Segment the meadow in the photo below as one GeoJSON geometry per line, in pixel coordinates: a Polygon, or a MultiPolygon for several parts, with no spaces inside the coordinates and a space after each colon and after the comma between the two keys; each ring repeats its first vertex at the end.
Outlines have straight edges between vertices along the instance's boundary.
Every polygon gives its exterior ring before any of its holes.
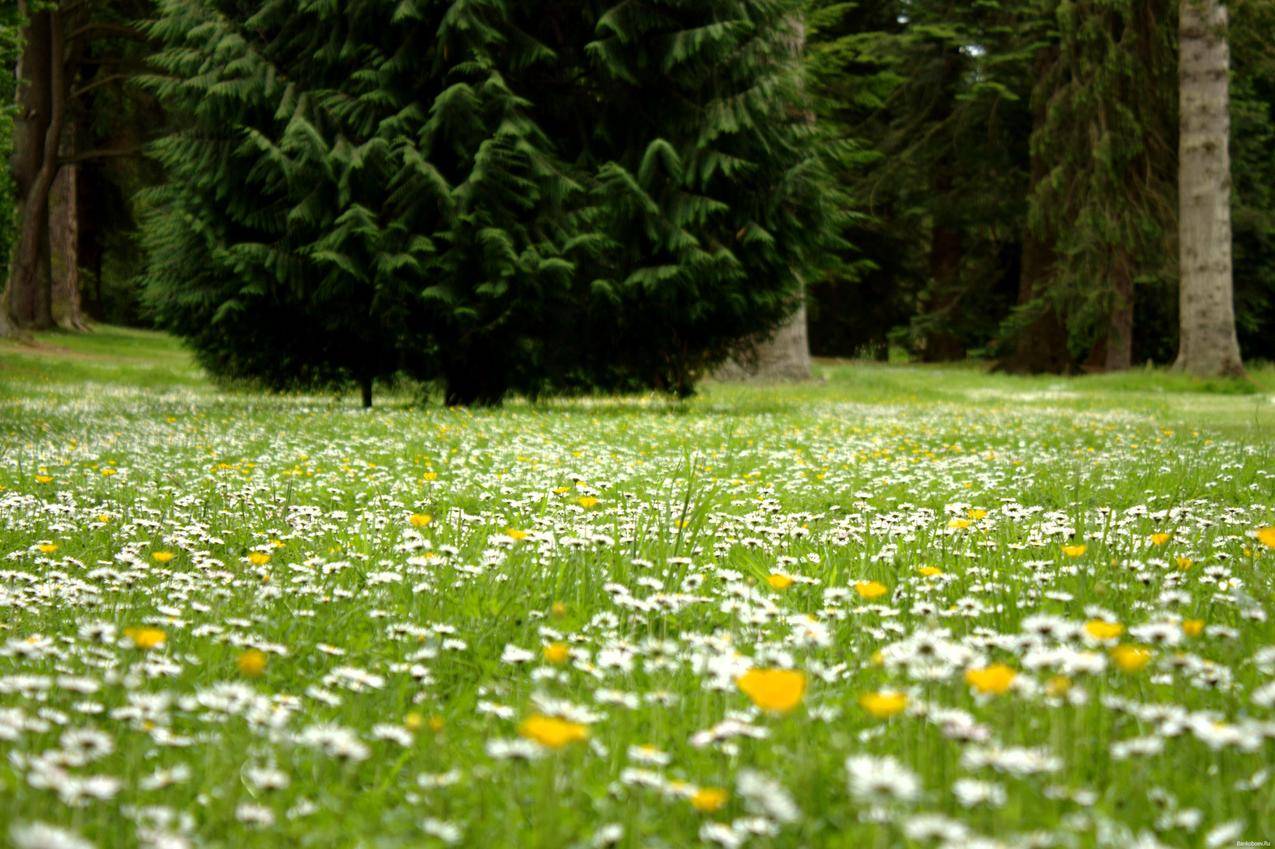
{"type": "Polygon", "coordinates": [[[819,383],[781,388],[711,385],[687,403],[647,397],[509,403],[498,409],[446,409],[400,390],[368,412],[353,397],[267,396],[209,384],[173,340],[154,334],[101,327],[92,335],[43,337],[35,348],[0,342],[0,839],[20,849],[98,847],[736,847],[1216,847],[1275,840],[1275,578],[1275,370],[1254,369],[1252,383],[1208,385],[1157,370],[1077,379],[1009,377],[966,368],[823,363],[819,383]]]}

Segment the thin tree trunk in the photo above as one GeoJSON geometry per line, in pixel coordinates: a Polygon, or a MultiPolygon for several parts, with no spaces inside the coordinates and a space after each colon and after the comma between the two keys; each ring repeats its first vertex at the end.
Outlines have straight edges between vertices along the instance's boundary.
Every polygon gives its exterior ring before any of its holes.
{"type": "Polygon", "coordinates": [[[1177,367],[1201,376],[1243,375],[1244,371],[1240,355],[1234,317],[1231,250],[1229,132],[1227,13],[1220,0],[1182,0],[1180,6],[1179,55],[1179,215],[1180,343],[1177,367]]]}
{"type": "MultiPolygon", "coordinates": [[[[923,362],[941,362],[961,359],[966,352],[960,339],[948,329],[953,315],[957,311],[960,294],[959,289],[959,272],[963,251],[961,231],[949,226],[937,225],[933,228],[930,255],[930,271],[932,290],[932,297],[926,311],[941,327],[926,332],[922,357],[923,362]]],[[[950,180],[941,177],[935,191],[950,191],[950,180]]]]}
{"type": "Polygon", "coordinates": [[[51,304],[52,318],[57,326],[67,330],[88,330],[81,304],[81,294],[78,171],[78,166],[63,165],[52,185],[49,198],[49,221],[51,304]]]}
{"type": "Polygon", "coordinates": [[[373,405],[373,379],[370,377],[362,377],[359,381],[360,386],[362,407],[369,410],[373,405]]]}
{"type": "MultiPolygon", "coordinates": [[[[1032,310],[1033,318],[1015,333],[1012,349],[1000,363],[1000,367],[1011,372],[1043,373],[1061,373],[1070,370],[1071,361],[1067,345],[1066,329],[1054,306],[1045,299],[1057,259],[1055,247],[1057,236],[1048,226],[1030,220],[1023,233],[1018,300],[1019,307],[1032,310]]],[[[1038,138],[1046,123],[1050,93],[1042,90],[1043,83],[1038,83],[1032,98],[1032,114],[1033,126],[1029,148],[1030,184],[1032,193],[1048,178],[1052,164],[1043,154],[1038,138]]],[[[1049,77],[1051,68],[1058,60],[1058,47],[1050,46],[1040,50],[1035,61],[1035,75],[1039,81],[1049,77]]]]}
{"type": "MultiPolygon", "coordinates": [[[[951,329],[953,318],[959,314],[960,288],[960,270],[964,248],[962,231],[951,220],[937,220],[932,223],[929,259],[930,294],[923,308],[928,320],[921,353],[922,362],[936,362],[957,360],[965,357],[965,349],[961,340],[951,329]]],[[[938,101],[934,116],[938,122],[946,121],[952,113],[954,98],[961,71],[961,54],[949,50],[944,57],[940,84],[944,97],[938,101]]],[[[945,215],[951,215],[944,201],[952,194],[956,176],[949,160],[942,159],[936,163],[931,183],[933,197],[940,200],[940,207],[945,215]]]]}
{"type": "Polygon", "coordinates": [[[1126,370],[1132,366],[1132,353],[1134,304],[1134,283],[1129,258],[1118,255],[1112,273],[1112,283],[1114,299],[1110,309],[1103,364],[1104,370],[1108,372],[1126,370]]]}

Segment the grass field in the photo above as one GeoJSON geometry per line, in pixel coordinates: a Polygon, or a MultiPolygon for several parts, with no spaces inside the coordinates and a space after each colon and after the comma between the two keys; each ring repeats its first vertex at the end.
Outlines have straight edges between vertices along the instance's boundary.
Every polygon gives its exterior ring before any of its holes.
{"type": "Polygon", "coordinates": [[[18,847],[661,847],[1197,847],[1275,840],[1275,623],[1275,370],[1254,369],[1252,383],[1210,386],[1160,371],[1071,379],[992,376],[977,369],[825,364],[820,382],[789,388],[711,386],[687,404],[646,397],[507,404],[502,410],[445,410],[400,389],[367,413],[351,397],[269,396],[213,388],[169,338],[103,327],[91,335],[42,337],[35,347],[0,342],[0,839],[18,847]]]}

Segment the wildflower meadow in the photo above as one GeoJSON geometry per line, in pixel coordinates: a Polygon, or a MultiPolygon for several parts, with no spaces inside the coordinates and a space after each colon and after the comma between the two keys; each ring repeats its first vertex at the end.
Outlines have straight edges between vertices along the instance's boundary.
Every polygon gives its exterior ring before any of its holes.
{"type": "Polygon", "coordinates": [[[1275,395],[1264,372],[1255,395],[1208,395],[1183,378],[1138,374],[1073,382],[986,375],[968,368],[824,367],[822,382],[784,389],[713,386],[685,403],[654,396],[509,403],[498,409],[447,409],[395,392],[371,412],[332,397],[245,393],[209,385],[170,340],[154,334],[105,330],[29,353],[3,348],[0,386],[0,842],[19,848],[230,847],[651,847],[1226,847],[1275,841],[1275,623],[1275,395]]]}

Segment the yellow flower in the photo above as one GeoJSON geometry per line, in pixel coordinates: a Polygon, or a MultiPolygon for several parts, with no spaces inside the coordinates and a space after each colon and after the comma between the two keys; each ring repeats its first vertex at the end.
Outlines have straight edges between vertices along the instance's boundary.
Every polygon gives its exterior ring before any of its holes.
{"type": "Polygon", "coordinates": [[[435,481],[438,477],[438,473],[435,471],[429,471],[422,474],[422,479],[428,481],[435,481]]]}
{"type": "Polygon", "coordinates": [[[923,566],[918,569],[920,574],[925,577],[934,577],[942,575],[942,570],[937,567],[931,566],[923,566]]]}
{"type": "Polygon", "coordinates": [[[1180,623],[1185,636],[1196,637],[1203,633],[1205,626],[1205,621],[1202,619],[1188,619],[1180,623]]]}
{"type": "Polygon", "coordinates": [[[571,491],[571,487],[567,486],[559,486],[552,490],[554,494],[561,495],[571,491]]]}
{"type": "Polygon", "coordinates": [[[557,618],[561,618],[565,616],[567,612],[567,607],[564,602],[554,602],[551,608],[552,615],[557,618]]]}
{"type": "Polygon", "coordinates": [[[1275,525],[1257,529],[1256,536],[1259,542],[1270,548],[1275,548],[1275,525]]]}
{"type": "Polygon", "coordinates": [[[988,510],[976,508],[971,508],[966,512],[970,519],[976,520],[980,520],[984,518],[988,515],[988,510]]]}
{"type": "Polygon", "coordinates": [[[1087,550],[1087,546],[1083,544],[1077,544],[1073,545],[1066,545],[1062,546],[1062,551],[1067,557],[1076,558],[1083,556],[1087,550]]]}
{"type": "Polygon", "coordinates": [[[808,684],[804,671],[778,668],[770,669],[759,669],[755,668],[747,671],[737,679],[737,687],[758,707],[769,712],[780,713],[790,712],[801,702],[808,684]]]}
{"type": "Polygon", "coordinates": [[[111,521],[111,517],[107,514],[104,513],[97,516],[97,521],[102,524],[106,524],[111,521]]]}
{"type": "Polygon", "coordinates": [[[438,715],[431,715],[429,718],[427,723],[430,730],[435,733],[441,732],[445,726],[445,722],[442,716],[438,715]]]}
{"type": "Polygon", "coordinates": [[[894,691],[880,691],[863,695],[859,700],[860,706],[875,718],[882,719],[891,717],[903,711],[906,707],[908,700],[905,694],[894,691]]]}
{"type": "Polygon", "coordinates": [[[153,552],[151,556],[154,561],[163,564],[170,563],[176,556],[175,552],[165,550],[161,551],[153,552]]]}
{"type": "Polygon", "coordinates": [[[422,528],[428,525],[432,522],[432,515],[421,513],[414,513],[409,518],[409,522],[413,527],[422,528]]]}
{"type": "Polygon", "coordinates": [[[794,579],[788,575],[780,573],[772,573],[766,578],[767,582],[773,589],[781,591],[786,589],[794,583],[794,579]]]}
{"type": "Polygon", "coordinates": [[[518,730],[520,735],[547,748],[558,749],[575,742],[581,742],[588,738],[589,734],[587,727],[581,724],[555,717],[540,715],[532,715],[521,723],[518,730]]]}
{"type": "Polygon", "coordinates": [[[43,543],[36,546],[41,553],[47,554],[51,554],[57,551],[59,547],[57,543],[43,543]]]}
{"type": "Polygon", "coordinates": [[[241,674],[251,678],[261,677],[267,665],[267,657],[265,653],[255,649],[250,649],[243,652],[238,656],[236,664],[241,674]]]}
{"type": "Polygon", "coordinates": [[[546,661],[551,664],[560,665],[566,662],[569,658],[569,648],[566,643],[558,642],[547,644],[543,649],[543,656],[546,661]]]}
{"type": "Polygon", "coordinates": [[[884,595],[888,592],[888,588],[884,585],[875,581],[859,581],[854,584],[854,588],[859,596],[867,600],[872,600],[880,597],[884,595]]]}
{"type": "Polygon", "coordinates": [[[1111,650],[1112,659],[1120,669],[1128,673],[1137,672],[1147,665],[1153,656],[1151,650],[1144,647],[1129,645],[1120,645],[1111,650]]]}
{"type": "Polygon", "coordinates": [[[1183,556],[1176,557],[1176,564],[1179,570],[1184,571],[1188,571],[1192,565],[1193,561],[1189,557],[1183,556]]]}
{"type": "Polygon", "coordinates": [[[514,528],[507,528],[505,534],[516,541],[519,541],[527,538],[528,534],[526,531],[514,528]]]}
{"type": "Polygon", "coordinates": [[[270,562],[271,557],[268,553],[257,551],[253,551],[248,554],[248,559],[251,564],[257,566],[261,566],[270,562]]]}
{"type": "Polygon", "coordinates": [[[150,627],[126,628],[123,633],[131,639],[136,647],[145,650],[150,650],[166,643],[166,633],[161,629],[150,627]]]}
{"type": "Polygon", "coordinates": [[[947,526],[952,529],[966,529],[971,526],[971,522],[969,519],[959,518],[954,518],[949,521],[947,526]]]}
{"type": "Polygon", "coordinates": [[[591,496],[581,496],[576,499],[576,503],[586,509],[596,506],[599,502],[598,498],[591,496]]]}
{"type": "Polygon", "coordinates": [[[1015,670],[1001,662],[986,667],[965,670],[965,679],[968,684],[980,693],[987,694],[1002,695],[1008,691],[1017,674],[1015,670]]]}
{"type": "Polygon", "coordinates": [[[1084,627],[1086,632],[1095,639],[1100,640],[1109,640],[1117,638],[1124,632],[1124,626],[1119,623],[1114,623],[1099,619],[1094,619],[1087,622],[1084,627]]]}
{"type": "Polygon", "coordinates": [[[47,484],[53,482],[53,477],[49,475],[45,474],[38,474],[34,476],[35,481],[40,484],[47,484]]]}
{"type": "Polygon", "coordinates": [[[1159,546],[1164,544],[1171,540],[1172,536],[1170,533],[1155,533],[1150,536],[1150,540],[1153,545],[1159,546]]]}
{"type": "Polygon", "coordinates": [[[1072,681],[1068,676],[1059,674],[1050,678],[1046,685],[1046,690],[1047,694],[1053,697],[1060,697],[1066,694],[1070,689],[1072,685],[1072,681]]]}
{"type": "Polygon", "coordinates": [[[111,467],[108,467],[101,469],[101,475],[109,477],[117,474],[117,470],[111,467]]]}
{"type": "Polygon", "coordinates": [[[695,810],[704,813],[713,813],[721,809],[729,798],[728,792],[722,788],[712,787],[698,788],[690,797],[690,803],[695,810]]]}

